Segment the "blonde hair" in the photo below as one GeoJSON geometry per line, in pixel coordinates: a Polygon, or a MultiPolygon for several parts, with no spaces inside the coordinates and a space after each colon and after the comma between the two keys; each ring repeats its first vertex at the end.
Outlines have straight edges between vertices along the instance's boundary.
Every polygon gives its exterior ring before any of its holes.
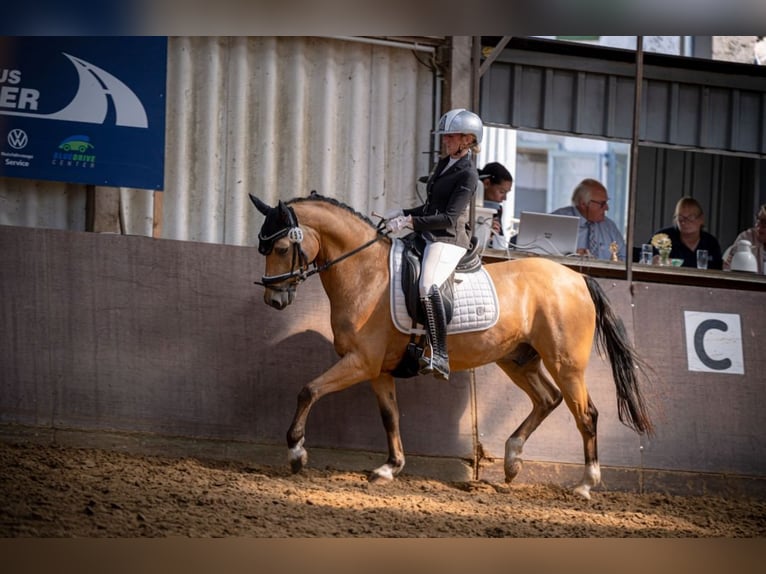
{"type": "Polygon", "coordinates": [[[685,196],[678,200],[676,204],[674,212],[674,218],[678,216],[681,209],[685,207],[687,208],[691,207],[695,208],[698,212],[698,217],[704,215],[704,211],[700,203],[695,199],[689,196],[685,196]]]}
{"type": "Polygon", "coordinates": [[[468,145],[468,149],[474,154],[479,154],[481,150],[481,147],[477,140],[476,136],[473,134],[464,134],[462,135],[467,135],[471,137],[472,138],[472,142],[468,145]]]}
{"type": "MultiPolygon", "coordinates": [[[[473,134],[466,133],[462,133],[459,135],[468,136],[471,138],[471,143],[467,144],[467,146],[463,147],[464,144],[461,143],[461,149],[468,149],[471,153],[475,154],[479,154],[481,150],[481,147],[477,140],[476,136],[473,134]]],[[[446,152],[443,150],[440,152],[446,156],[446,152]]]]}

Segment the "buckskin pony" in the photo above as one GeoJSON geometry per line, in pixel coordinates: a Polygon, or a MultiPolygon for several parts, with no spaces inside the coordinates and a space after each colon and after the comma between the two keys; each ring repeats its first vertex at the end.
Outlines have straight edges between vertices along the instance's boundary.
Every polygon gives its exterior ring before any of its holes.
{"type": "MultiPolygon", "coordinates": [[[[496,324],[485,330],[448,335],[450,370],[458,372],[494,362],[529,396],[533,410],[505,442],[504,471],[508,483],[516,477],[522,466],[521,452],[528,437],[563,400],[573,415],[582,438],[584,453],[584,475],[573,491],[589,499],[591,489],[601,482],[597,449],[597,410],[588,393],[584,378],[595,336],[601,354],[608,356],[615,385],[620,422],[640,433],[652,434],[652,423],[638,384],[642,363],[628,339],[622,321],[617,317],[600,285],[593,279],[546,258],[536,257],[491,263],[484,266],[495,284],[500,314],[496,324]]],[[[389,254],[393,241],[367,218],[339,201],[312,193],[309,197],[292,199],[272,207],[250,194],[252,201],[265,218],[259,234],[259,252],[265,256],[264,302],[279,310],[293,302],[298,284],[317,273],[329,299],[334,347],[340,358],[331,368],[306,384],[298,394],[295,414],[287,434],[288,456],[293,472],[298,472],[308,463],[304,431],[311,408],[324,396],[369,380],[376,396],[387,437],[388,457],[385,463],[371,472],[370,481],[391,481],[405,466],[393,372],[403,357],[411,337],[396,329],[391,318],[389,254]]]]}

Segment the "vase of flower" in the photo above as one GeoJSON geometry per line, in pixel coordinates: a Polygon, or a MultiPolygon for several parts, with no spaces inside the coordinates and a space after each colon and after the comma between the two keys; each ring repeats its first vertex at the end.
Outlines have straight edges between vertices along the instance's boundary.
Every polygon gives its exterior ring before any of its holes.
{"type": "Polygon", "coordinates": [[[659,251],[659,260],[658,264],[661,266],[671,266],[672,264],[669,257],[672,247],[672,242],[668,235],[664,233],[656,233],[651,240],[651,244],[659,251]]]}

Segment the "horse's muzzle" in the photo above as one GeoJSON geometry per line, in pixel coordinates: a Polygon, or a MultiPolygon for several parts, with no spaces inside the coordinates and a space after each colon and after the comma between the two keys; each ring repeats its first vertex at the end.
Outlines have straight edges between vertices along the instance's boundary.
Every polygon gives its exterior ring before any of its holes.
{"type": "Polygon", "coordinates": [[[285,308],[293,302],[295,294],[295,287],[288,287],[290,288],[277,290],[269,288],[266,288],[264,294],[264,300],[266,304],[276,309],[281,310],[285,308]]]}

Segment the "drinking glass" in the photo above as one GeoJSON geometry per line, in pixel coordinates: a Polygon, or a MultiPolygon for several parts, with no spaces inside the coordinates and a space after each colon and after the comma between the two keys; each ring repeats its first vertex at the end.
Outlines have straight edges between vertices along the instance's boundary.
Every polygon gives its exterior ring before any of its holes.
{"type": "Polygon", "coordinates": [[[640,263],[645,264],[651,265],[653,258],[653,248],[651,244],[642,244],[641,257],[640,263]]]}
{"type": "Polygon", "coordinates": [[[696,251],[697,259],[697,269],[708,269],[708,251],[701,249],[696,251]]]}

